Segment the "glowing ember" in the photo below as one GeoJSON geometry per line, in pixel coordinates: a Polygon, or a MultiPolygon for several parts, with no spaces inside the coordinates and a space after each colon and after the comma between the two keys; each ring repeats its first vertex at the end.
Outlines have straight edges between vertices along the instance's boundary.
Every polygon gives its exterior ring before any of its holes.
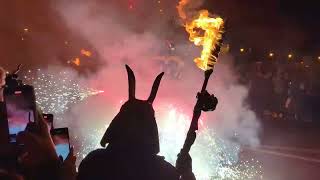
{"type": "Polygon", "coordinates": [[[81,63],[80,58],[76,57],[78,58],[74,58],[76,59],[72,60],[72,63],[76,65],[76,66],[80,66],[81,63]]]}
{"type": "Polygon", "coordinates": [[[180,18],[182,18],[184,20],[188,19],[187,18],[187,16],[184,10],[185,6],[189,3],[189,0],[182,0],[179,2],[179,6],[178,4],[177,8],[180,18]]]}
{"type": "Polygon", "coordinates": [[[90,57],[92,56],[92,53],[90,51],[83,49],[81,49],[80,53],[85,56],[90,57]]]}

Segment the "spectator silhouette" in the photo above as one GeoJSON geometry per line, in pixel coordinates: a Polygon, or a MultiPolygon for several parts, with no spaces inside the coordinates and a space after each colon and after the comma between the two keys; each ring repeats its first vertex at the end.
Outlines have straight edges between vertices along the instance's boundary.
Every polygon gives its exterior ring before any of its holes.
{"type": "MultiPolygon", "coordinates": [[[[126,65],[128,75],[129,87],[129,100],[121,107],[120,111],[115,117],[106,131],[101,141],[101,146],[109,145],[104,149],[99,149],[92,152],[82,161],[79,167],[78,179],[81,180],[101,180],[176,180],[180,179],[180,175],[174,166],[165,161],[163,157],[156,155],[160,152],[158,131],[152,104],[156,96],[161,79],[164,73],[159,74],[155,80],[149,98],[146,100],[139,100],[135,98],[135,77],[133,71],[126,65]]],[[[189,163],[190,165],[183,166],[186,170],[185,174],[191,174],[191,179],[194,178],[191,167],[191,157],[189,160],[182,163],[189,163]]]]}

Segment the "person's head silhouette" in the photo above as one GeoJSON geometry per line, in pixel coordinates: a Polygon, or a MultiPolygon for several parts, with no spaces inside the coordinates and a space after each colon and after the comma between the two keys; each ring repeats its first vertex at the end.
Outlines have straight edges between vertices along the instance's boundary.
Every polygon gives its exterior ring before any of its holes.
{"type": "Polygon", "coordinates": [[[162,77],[165,73],[160,73],[156,78],[153,84],[151,92],[149,98],[146,100],[140,100],[135,98],[135,86],[136,82],[134,74],[130,67],[126,64],[126,69],[128,74],[129,90],[129,99],[121,108],[119,113],[115,117],[106,131],[100,143],[103,147],[108,143],[109,145],[114,146],[128,148],[134,150],[140,150],[144,153],[156,154],[160,152],[159,143],[159,139],[157,126],[155,118],[154,111],[152,104],[155,99],[160,83],[162,77]]]}

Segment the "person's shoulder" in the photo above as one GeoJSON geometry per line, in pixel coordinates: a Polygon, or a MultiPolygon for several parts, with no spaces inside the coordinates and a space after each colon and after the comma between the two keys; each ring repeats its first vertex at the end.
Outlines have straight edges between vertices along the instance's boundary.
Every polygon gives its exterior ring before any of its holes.
{"type": "Polygon", "coordinates": [[[175,167],[171,164],[165,160],[165,157],[157,155],[155,159],[156,159],[156,161],[158,164],[163,166],[169,169],[175,170],[175,167]]]}
{"type": "Polygon", "coordinates": [[[80,165],[81,166],[83,164],[94,164],[98,163],[98,162],[103,160],[104,161],[109,158],[110,158],[110,154],[109,154],[107,149],[98,149],[91,151],[82,161],[80,165]]]}
{"type": "Polygon", "coordinates": [[[162,156],[156,156],[156,163],[158,168],[162,175],[166,175],[165,176],[164,178],[169,179],[177,179],[179,177],[178,173],[176,169],[173,165],[166,161],[164,157],[162,156]]]}
{"type": "Polygon", "coordinates": [[[81,162],[79,166],[79,172],[81,171],[85,171],[89,169],[92,171],[92,169],[95,169],[97,165],[99,166],[103,161],[104,160],[108,157],[108,154],[106,149],[96,149],[98,150],[94,150],[87,155],[81,162]]]}
{"type": "Polygon", "coordinates": [[[107,149],[98,149],[91,151],[86,157],[85,159],[93,159],[98,158],[104,156],[106,156],[108,153],[107,149]]]}

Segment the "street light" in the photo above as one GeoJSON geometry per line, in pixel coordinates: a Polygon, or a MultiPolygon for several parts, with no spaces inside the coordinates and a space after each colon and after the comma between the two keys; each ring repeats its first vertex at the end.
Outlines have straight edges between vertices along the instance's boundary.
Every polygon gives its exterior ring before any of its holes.
{"type": "Polygon", "coordinates": [[[274,53],[270,52],[269,55],[269,57],[273,57],[274,55],[274,53]]]}

